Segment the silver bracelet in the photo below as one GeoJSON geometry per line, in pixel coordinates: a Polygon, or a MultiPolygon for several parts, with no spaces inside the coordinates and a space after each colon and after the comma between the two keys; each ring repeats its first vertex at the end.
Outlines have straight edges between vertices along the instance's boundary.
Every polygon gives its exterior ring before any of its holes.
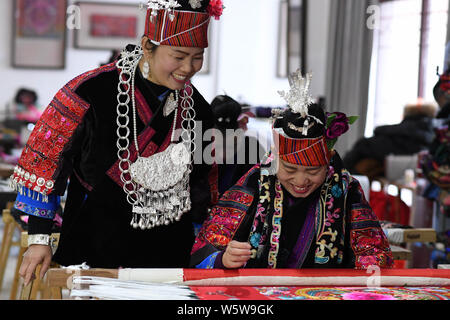
{"type": "Polygon", "coordinates": [[[50,245],[50,235],[46,234],[34,234],[32,235],[28,235],[28,246],[35,245],[50,245]]]}

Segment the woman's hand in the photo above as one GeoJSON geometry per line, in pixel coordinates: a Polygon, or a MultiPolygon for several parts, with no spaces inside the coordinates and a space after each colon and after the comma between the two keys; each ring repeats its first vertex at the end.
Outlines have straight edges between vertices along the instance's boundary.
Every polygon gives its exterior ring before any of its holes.
{"type": "Polygon", "coordinates": [[[240,242],[233,240],[228,245],[225,252],[222,257],[222,264],[227,268],[239,268],[245,265],[251,256],[251,245],[246,242],[240,242]]]}
{"type": "Polygon", "coordinates": [[[30,246],[24,254],[22,263],[19,272],[20,276],[23,277],[25,286],[29,284],[29,282],[35,278],[35,270],[38,264],[42,264],[40,272],[40,279],[42,279],[48,269],[49,269],[52,257],[52,251],[50,246],[46,245],[39,245],[35,244],[30,246]]]}

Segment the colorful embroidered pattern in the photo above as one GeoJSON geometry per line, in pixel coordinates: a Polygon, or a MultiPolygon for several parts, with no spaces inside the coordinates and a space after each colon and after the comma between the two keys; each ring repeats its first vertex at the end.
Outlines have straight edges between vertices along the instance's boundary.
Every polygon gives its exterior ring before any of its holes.
{"type": "Polygon", "coordinates": [[[37,207],[31,205],[24,202],[16,201],[13,207],[27,214],[39,217],[53,220],[54,219],[56,214],[56,210],[52,209],[44,209],[37,207]]]}
{"type": "Polygon", "coordinates": [[[159,10],[157,16],[152,18],[150,9],[147,12],[145,32],[148,38],[162,45],[189,47],[199,47],[204,48],[208,47],[208,40],[207,33],[210,20],[210,16],[206,13],[183,11],[174,11],[175,18],[171,21],[166,10],[159,10]]]}
{"type": "Polygon", "coordinates": [[[85,81],[103,72],[112,70],[116,67],[111,64],[85,73],[75,78],[60,90],[57,93],[35,126],[23,150],[13,175],[11,178],[12,186],[17,190],[21,187],[25,187],[45,195],[49,194],[53,191],[61,158],[62,152],[70,140],[74,132],[81,122],[90,105],[79,97],[74,92],[79,85],[85,81]]]}
{"type": "Polygon", "coordinates": [[[316,242],[315,263],[320,264],[325,264],[336,258],[336,262],[340,264],[343,257],[343,253],[345,226],[344,216],[340,213],[345,210],[345,196],[348,191],[348,183],[344,182],[348,180],[348,175],[343,172],[337,173],[331,165],[328,169],[328,174],[325,182],[321,190],[316,212],[316,242]],[[332,189],[335,190],[333,195],[332,189]],[[335,191],[340,190],[339,193],[335,191]]]}
{"type": "Polygon", "coordinates": [[[279,138],[279,154],[281,159],[290,163],[305,166],[319,166],[328,165],[331,155],[327,147],[324,136],[318,138],[304,139],[294,139],[285,137],[280,134],[276,134],[279,138]]]}
{"type": "Polygon", "coordinates": [[[422,287],[418,288],[412,287],[382,287],[376,288],[360,287],[323,287],[313,288],[279,287],[263,287],[257,289],[259,293],[271,299],[276,299],[289,300],[293,299],[306,300],[450,300],[450,291],[448,288],[434,287],[422,287]]]}
{"type": "Polygon", "coordinates": [[[280,182],[277,180],[275,184],[275,188],[276,196],[274,200],[275,201],[274,206],[274,212],[272,220],[272,226],[273,228],[270,240],[271,246],[269,252],[268,260],[268,264],[269,268],[276,268],[277,262],[277,257],[279,249],[279,241],[281,233],[281,222],[283,211],[283,194],[280,182]]]}
{"type": "Polygon", "coordinates": [[[450,300],[450,288],[446,287],[380,287],[376,288],[362,287],[297,287],[293,286],[285,287],[262,287],[240,286],[212,287],[201,287],[191,286],[190,288],[194,291],[198,298],[204,300],[228,300],[232,299],[247,300],[450,300]]]}
{"type": "MultiPolygon", "coordinates": [[[[226,247],[233,237],[237,229],[248,209],[252,203],[254,197],[252,193],[240,184],[237,184],[225,192],[211,212],[207,219],[204,223],[195,241],[191,254],[192,254],[209,243],[222,251],[226,247]]],[[[255,170],[251,170],[246,174],[248,175],[252,174],[255,170]]]]}
{"type": "Polygon", "coordinates": [[[357,204],[352,206],[351,211],[351,229],[350,240],[352,249],[355,255],[355,268],[360,269],[366,269],[371,265],[376,265],[382,267],[392,267],[394,263],[388,240],[381,228],[376,216],[365,199],[363,199],[357,204]]]}
{"type": "Polygon", "coordinates": [[[241,221],[242,217],[246,212],[246,211],[253,201],[253,196],[243,190],[230,189],[225,193],[223,197],[213,209],[211,214],[215,214],[210,221],[209,221],[205,231],[205,238],[212,244],[222,249],[226,247],[233,237],[234,233],[241,221]]]}
{"type": "Polygon", "coordinates": [[[19,190],[14,206],[17,209],[30,215],[44,218],[53,220],[55,218],[60,202],[60,197],[56,195],[43,196],[43,195],[35,191],[28,189],[22,186],[19,190]]]}
{"type": "Polygon", "coordinates": [[[14,179],[18,184],[38,192],[45,194],[51,193],[54,187],[55,173],[59,164],[60,156],[65,146],[80,123],[84,114],[89,108],[88,104],[80,100],[68,88],[64,88],[58,92],[37,123],[23,151],[18,163],[17,169],[14,175],[14,179]]]}
{"type": "Polygon", "coordinates": [[[382,267],[389,267],[393,265],[393,260],[388,241],[383,233],[377,228],[368,228],[366,229],[357,229],[351,231],[351,245],[355,255],[355,268],[360,269],[366,269],[371,265],[376,265],[382,267]]]}
{"type": "Polygon", "coordinates": [[[268,214],[268,208],[271,200],[270,191],[270,184],[268,180],[268,174],[265,169],[261,169],[259,184],[259,199],[256,210],[255,216],[249,237],[249,241],[252,246],[251,253],[252,251],[252,258],[256,257],[258,253],[257,251],[263,247],[259,247],[260,243],[264,243],[267,237],[265,233],[263,233],[263,229],[266,224],[266,218],[268,214]]]}
{"type": "Polygon", "coordinates": [[[220,252],[218,251],[209,256],[199,264],[195,267],[197,268],[204,269],[213,269],[214,267],[215,261],[217,257],[220,252]]]}

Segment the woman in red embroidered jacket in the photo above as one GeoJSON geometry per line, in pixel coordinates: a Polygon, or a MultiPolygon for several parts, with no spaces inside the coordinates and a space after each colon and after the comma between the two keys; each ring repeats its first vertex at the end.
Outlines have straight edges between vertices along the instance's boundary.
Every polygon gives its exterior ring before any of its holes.
{"type": "Polygon", "coordinates": [[[281,93],[288,103],[289,109],[274,112],[273,130],[276,147],[261,164],[255,166],[221,197],[202,227],[196,239],[191,255],[191,267],[204,268],[328,268],[336,267],[353,268],[366,268],[371,265],[382,267],[392,267],[393,260],[388,241],[366,199],[359,183],[343,167],[340,157],[332,148],[338,137],[349,129],[349,125],[355,121],[356,117],[347,117],[342,113],[325,114],[319,105],[313,104],[308,92],[310,75],[305,80],[298,71],[290,77],[291,89],[288,93],[281,93]]]}
{"type": "Polygon", "coordinates": [[[217,200],[217,178],[213,166],[203,163],[194,163],[194,150],[203,151],[202,133],[213,127],[213,118],[209,105],[189,81],[202,68],[204,48],[208,47],[207,30],[212,15],[218,19],[222,12],[222,2],[205,0],[155,1],[149,0],[145,32],[140,46],[129,45],[121,54],[118,61],[80,75],[68,83],[58,92],[37,123],[22,153],[11,182],[19,193],[15,204],[16,208],[28,214],[29,248],[25,254],[20,272],[27,284],[32,279],[37,264],[42,263],[41,278],[52,260],[63,266],[85,263],[91,267],[113,268],[124,267],[188,267],[191,247],[195,238],[193,222],[201,223],[207,215],[207,208],[217,200]],[[59,245],[53,256],[50,247],[50,233],[55,212],[66,189],[67,193],[59,245]]]}

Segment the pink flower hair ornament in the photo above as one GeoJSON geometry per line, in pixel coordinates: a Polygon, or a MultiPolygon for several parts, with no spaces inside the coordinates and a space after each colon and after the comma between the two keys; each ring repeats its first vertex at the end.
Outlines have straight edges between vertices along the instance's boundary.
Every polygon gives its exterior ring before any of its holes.
{"type": "Polygon", "coordinates": [[[344,113],[340,112],[336,112],[330,113],[326,112],[327,117],[325,131],[325,137],[328,149],[332,150],[334,146],[337,141],[337,138],[349,130],[349,126],[355,122],[358,118],[358,116],[353,116],[347,117],[344,113]]]}
{"type": "Polygon", "coordinates": [[[207,8],[207,13],[211,16],[213,17],[217,20],[219,20],[222,14],[225,7],[224,6],[222,0],[211,0],[207,8]]]}

